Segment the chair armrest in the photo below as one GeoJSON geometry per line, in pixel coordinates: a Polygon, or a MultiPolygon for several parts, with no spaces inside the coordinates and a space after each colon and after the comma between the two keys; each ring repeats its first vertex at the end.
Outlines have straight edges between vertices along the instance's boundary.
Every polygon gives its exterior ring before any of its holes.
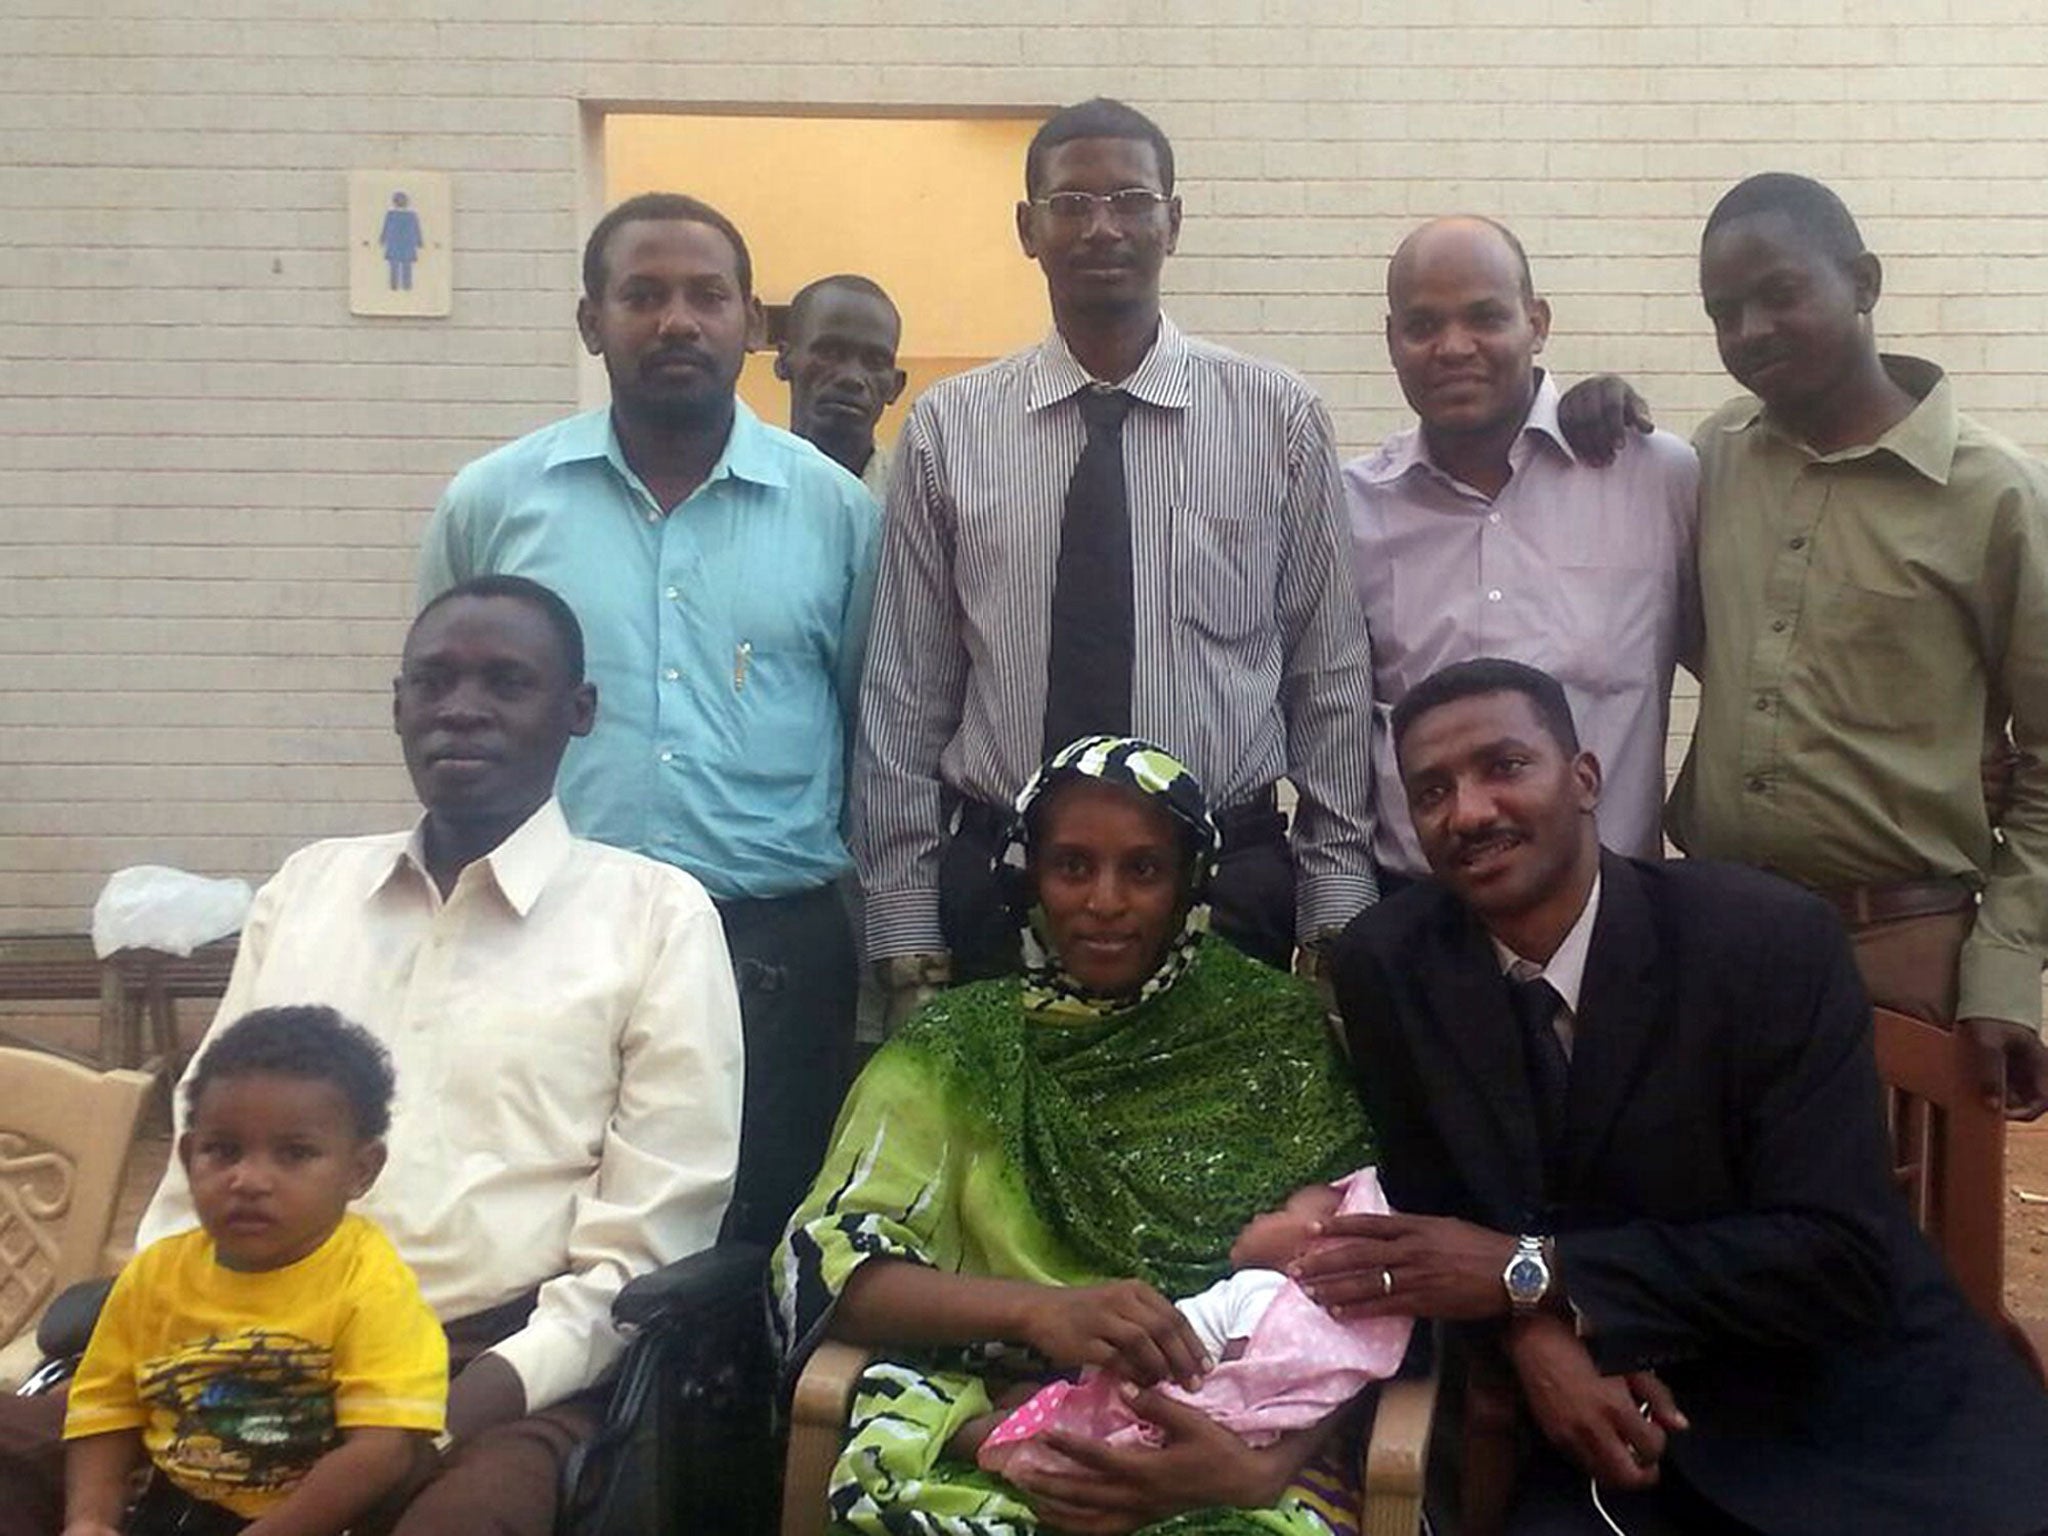
{"type": "Polygon", "coordinates": [[[1419,1497],[1422,1492],[1432,1425],[1438,1399],[1439,1377],[1433,1369],[1425,1378],[1392,1380],[1383,1385],[1365,1453],[1365,1485],[1369,1494],[1382,1491],[1419,1497]]]}
{"type": "Polygon", "coordinates": [[[77,1357],[83,1354],[114,1282],[110,1277],[77,1282],[63,1290],[51,1303],[38,1323],[35,1338],[38,1346],[45,1358],[77,1357]]]}
{"type": "Polygon", "coordinates": [[[703,1313],[726,1310],[750,1296],[759,1296],[769,1252],[761,1246],[736,1242],[722,1242],[629,1281],[615,1298],[612,1310],[613,1320],[626,1329],[642,1328],[657,1319],[682,1321],[703,1313]]]}
{"type": "Polygon", "coordinates": [[[854,1386],[875,1355],[869,1349],[830,1340],[819,1344],[804,1366],[794,1391],[791,1410],[792,1424],[820,1424],[842,1434],[846,1427],[854,1386]]]}
{"type": "Polygon", "coordinates": [[[873,1357],[869,1351],[833,1340],[820,1344],[806,1362],[793,1393],[785,1470],[781,1536],[821,1536],[828,1522],[828,1481],[845,1439],[847,1421],[856,1384],[873,1357]]]}
{"type": "Polygon", "coordinates": [[[1438,1408],[1443,1342],[1434,1330],[1419,1336],[1404,1373],[1382,1384],[1362,1455],[1360,1536],[1414,1536],[1425,1530],[1424,1505],[1433,1422],[1438,1408]]]}

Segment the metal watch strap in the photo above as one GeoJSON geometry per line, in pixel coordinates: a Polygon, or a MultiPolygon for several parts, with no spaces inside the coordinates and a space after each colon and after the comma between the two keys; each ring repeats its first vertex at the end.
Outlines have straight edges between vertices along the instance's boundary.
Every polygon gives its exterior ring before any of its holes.
{"type": "Polygon", "coordinates": [[[1518,1237],[1516,1249],[1503,1271],[1503,1282],[1512,1314],[1526,1317],[1540,1308],[1552,1292],[1553,1281],[1549,1240],[1537,1234],[1523,1234],[1518,1237]],[[1533,1289],[1517,1283],[1517,1272],[1531,1266],[1539,1278],[1533,1289]]]}

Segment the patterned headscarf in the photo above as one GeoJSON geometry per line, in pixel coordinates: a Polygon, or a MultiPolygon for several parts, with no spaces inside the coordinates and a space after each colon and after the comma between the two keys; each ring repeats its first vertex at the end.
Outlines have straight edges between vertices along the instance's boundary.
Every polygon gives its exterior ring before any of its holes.
{"type": "Polygon", "coordinates": [[[1186,969],[1210,920],[1206,894],[1221,843],[1201,786],[1188,769],[1164,749],[1141,738],[1097,735],[1078,739],[1052,754],[1017,797],[1013,825],[998,858],[1009,881],[1021,886],[1026,879],[1033,807],[1062,785],[1080,777],[1129,788],[1165,810],[1182,833],[1190,861],[1186,911],[1158,966],[1134,993],[1110,998],[1088,991],[1066,973],[1051,945],[1042,907],[1032,900],[1023,925],[1024,983],[1022,1005],[1027,1014],[1104,1017],[1132,1008],[1170,988],[1186,969]]]}

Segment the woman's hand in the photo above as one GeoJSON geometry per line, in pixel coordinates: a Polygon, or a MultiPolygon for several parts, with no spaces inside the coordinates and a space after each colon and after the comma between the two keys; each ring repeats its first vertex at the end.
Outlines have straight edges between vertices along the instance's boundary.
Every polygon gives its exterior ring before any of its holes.
{"type": "Polygon", "coordinates": [[[1153,1391],[1131,1392],[1127,1400],[1132,1410],[1164,1432],[1164,1446],[1115,1446],[1049,1431],[1045,1443],[1087,1469],[1078,1473],[1019,1473],[1017,1482],[1044,1523],[1073,1536],[1119,1536],[1192,1509],[1224,1507],[1260,1509],[1276,1504],[1323,1434],[1321,1426],[1286,1435],[1269,1447],[1255,1449],[1196,1409],[1153,1391]]]}
{"type": "Polygon", "coordinates": [[[1157,1291],[1141,1281],[1125,1280],[1096,1286],[1039,1288],[1023,1310],[1022,1340],[1060,1369],[1094,1366],[1145,1388],[1170,1379],[1192,1391],[1211,1364],[1198,1337],[1182,1313],[1157,1291]]]}
{"type": "Polygon", "coordinates": [[[912,1262],[877,1258],[860,1265],[844,1289],[829,1332],[842,1341],[876,1347],[975,1344],[997,1339],[1029,1346],[1064,1371],[1093,1365],[1144,1387],[1170,1379],[1192,1388],[1209,1366],[1200,1341],[1181,1313],[1152,1287],[1134,1279],[1084,1287],[1049,1286],[1035,1282],[943,1273],[912,1262]]]}

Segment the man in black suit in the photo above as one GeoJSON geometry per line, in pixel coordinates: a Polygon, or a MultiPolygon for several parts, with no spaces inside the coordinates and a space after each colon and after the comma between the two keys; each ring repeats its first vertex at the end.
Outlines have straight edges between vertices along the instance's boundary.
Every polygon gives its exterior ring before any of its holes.
{"type": "Polygon", "coordinates": [[[1444,669],[1407,694],[1392,720],[1403,787],[1434,878],[1368,911],[1345,930],[1334,955],[1336,992],[1382,1141],[1384,1186],[1400,1217],[1340,1219],[1301,1277],[1326,1305],[1450,1319],[1480,1355],[1501,1356],[1543,1441],[1522,1467],[1510,1521],[1513,1532],[1852,1532],[1859,1536],[2015,1536],[2048,1530],[2048,1398],[1962,1300],[1891,1188],[1867,1005],[1841,925],[1822,901],[1759,871],[1697,862],[1643,863],[1600,851],[1595,828],[1601,769],[1579,746],[1562,689],[1542,671],[1489,658],[1444,669]]]}

